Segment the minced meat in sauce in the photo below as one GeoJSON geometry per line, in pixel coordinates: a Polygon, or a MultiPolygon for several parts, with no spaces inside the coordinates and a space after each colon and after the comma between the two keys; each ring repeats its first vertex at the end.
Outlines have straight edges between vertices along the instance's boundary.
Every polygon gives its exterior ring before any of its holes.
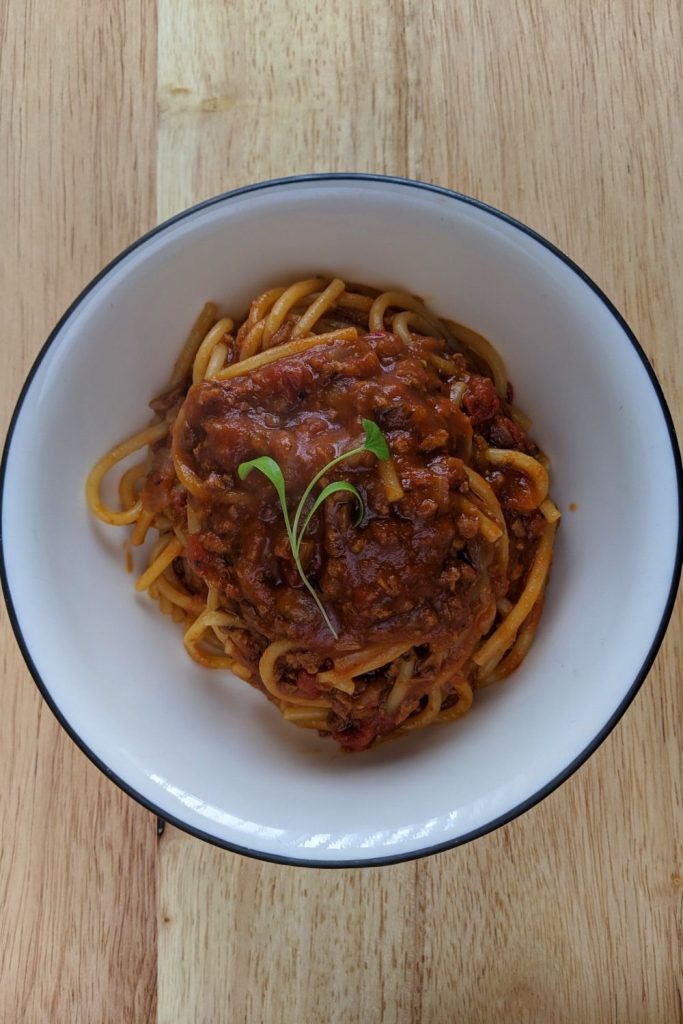
{"type": "MultiPolygon", "coordinates": [[[[384,332],[325,344],[227,380],[206,380],[190,388],[183,405],[176,445],[181,456],[201,481],[201,494],[190,499],[200,528],[188,537],[187,551],[191,566],[200,578],[227,596],[251,628],[268,639],[287,637],[322,655],[350,651],[377,642],[446,644],[480,618],[486,619],[495,600],[509,589],[509,580],[496,575],[489,545],[481,539],[476,518],[461,511],[460,500],[469,490],[462,460],[474,437],[473,460],[477,460],[477,441],[530,449],[526,435],[504,414],[490,379],[474,373],[462,355],[452,355],[457,379],[467,381],[460,409],[450,398],[451,379],[438,372],[428,356],[440,350],[440,342],[415,336],[409,346],[392,333],[384,332]],[[352,495],[343,492],[327,500],[311,521],[300,550],[304,567],[338,633],[336,642],[296,571],[275,487],[259,472],[239,481],[239,463],[267,454],[277,461],[285,478],[290,518],[310,480],[334,457],[363,443],[362,417],[375,421],[387,440],[405,496],[389,504],[374,455],[366,451],[334,468],[319,484],[346,479],[360,491],[366,508],[361,524],[354,525],[356,507],[352,495]]],[[[523,548],[535,540],[525,521],[523,548]]]]}

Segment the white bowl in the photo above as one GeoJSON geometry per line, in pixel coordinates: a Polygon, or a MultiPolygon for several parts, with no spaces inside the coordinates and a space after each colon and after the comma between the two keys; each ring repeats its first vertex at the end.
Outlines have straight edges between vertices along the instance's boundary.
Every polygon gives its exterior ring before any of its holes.
{"type": "Polygon", "coordinates": [[[122,788],[163,818],[206,840],[260,858],[316,866],[380,864],[434,852],[482,835],[533,805],[572,773],[600,743],[624,711],[649,670],[671,612],[680,569],[680,458],[670,417],[653,371],[624,320],[590,279],[549,243],[504,214],[458,194],[422,183],[360,175],[319,175],[259,184],[218,197],[181,214],[139,240],[105,269],[73,303],[42,349],[19,400],[2,460],[2,527],[3,587],[20,647],[43,696],[76,743],[122,788]],[[148,401],[162,386],[187,331],[205,299],[215,299],[237,313],[264,287],[316,272],[421,294],[436,312],[470,325],[493,341],[505,357],[520,406],[534,418],[533,432],[552,459],[553,494],[563,513],[544,617],[529,657],[506,683],[478,695],[472,712],[457,724],[435,727],[363,754],[342,755],[334,743],[290,726],[260,694],[226,674],[200,669],[184,653],[180,631],[145,597],[136,596],[122,556],[123,531],[93,522],[85,506],[83,486],[88,468],[111,444],[146,422],[148,401]]]}

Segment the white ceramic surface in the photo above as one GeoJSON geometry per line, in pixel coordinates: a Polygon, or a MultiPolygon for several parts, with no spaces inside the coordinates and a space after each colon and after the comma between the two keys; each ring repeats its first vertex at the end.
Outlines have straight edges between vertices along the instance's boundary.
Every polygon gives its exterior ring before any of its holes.
{"type": "Polygon", "coordinates": [[[524,809],[565,777],[606,732],[637,688],[661,639],[679,572],[677,454],[666,413],[635,342],[602,295],[559,254],[511,220],[451,193],[402,181],[330,176],[271,183],[224,196],[167,223],[130,249],[81,296],[52,335],[25,390],[6,452],[2,520],[5,584],[23,649],[45,695],[77,741],[128,790],[168,819],[218,842],[264,857],[325,864],[401,859],[471,838],[524,809]],[[437,727],[358,756],[343,756],[333,742],[288,725],[261,696],[228,674],[201,670],[184,654],[179,628],[135,592],[121,552],[125,531],[92,522],[83,499],[84,476],[99,454],[147,420],[147,403],[160,387],[199,308],[210,297],[238,314],[261,289],[314,272],[421,293],[437,313],[465,322],[491,339],[505,356],[519,403],[534,419],[534,433],[553,461],[552,492],[563,513],[544,618],[530,656],[506,684],[480,694],[471,713],[455,726],[437,727]]]}

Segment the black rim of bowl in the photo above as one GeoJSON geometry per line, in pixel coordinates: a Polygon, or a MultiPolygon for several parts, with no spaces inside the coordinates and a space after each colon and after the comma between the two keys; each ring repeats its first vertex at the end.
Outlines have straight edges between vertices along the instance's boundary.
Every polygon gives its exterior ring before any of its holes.
{"type": "MultiPolygon", "coordinates": [[[[90,748],[62,714],[32,659],[13,604],[5,563],[2,521],[0,517],[0,578],[11,624],[24,660],[42,696],[60,724],[85,755],[124,792],[162,820],[204,841],[238,854],[273,863],[314,868],[342,868],[375,867],[419,859],[460,846],[479,838],[510,822],[539,803],[569,778],[595,751],[616,725],[636,695],[651,668],[665,634],[675,602],[683,555],[683,525],[679,517],[679,526],[668,596],[660,622],[648,652],[625,696],[608,720],[581,753],[555,777],[531,796],[491,822],[460,837],[414,851],[365,859],[324,861],[270,853],[232,843],[197,828],[170,814],[143,796],[110,769],[90,748]]],[[[668,433],[676,472],[678,507],[680,511],[683,492],[683,473],[679,448],[671,415],[660,384],[637,338],[617,309],[592,279],[561,250],[535,231],[511,216],[481,201],[447,188],[402,177],[359,173],[324,173],[284,177],[261,182],[232,190],[198,203],[156,226],[122,251],[87,285],[69,307],[51,332],[35,360],[20,393],[10,422],[0,465],[0,511],[3,507],[7,463],[15,428],[25,400],[37,370],[66,323],[92,289],[124,258],[168,227],[200,211],[236,196],[293,184],[324,182],[380,182],[437,194],[479,209],[505,222],[533,239],[558,258],[590,287],[620,326],[641,360],[657,397],[668,433]]]]}

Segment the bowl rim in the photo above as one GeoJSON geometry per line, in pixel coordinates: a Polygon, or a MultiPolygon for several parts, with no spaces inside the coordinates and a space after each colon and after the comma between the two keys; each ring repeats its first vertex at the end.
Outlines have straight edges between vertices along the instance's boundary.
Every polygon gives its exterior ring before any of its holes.
{"type": "Polygon", "coordinates": [[[10,622],[23,659],[42,697],[61,726],[80,749],[99,770],[125,793],[157,817],[159,835],[165,822],[203,841],[246,857],[289,866],[336,869],[385,866],[427,857],[467,844],[509,823],[539,803],[570,778],[598,748],[614,728],[638,693],[653,664],[669,624],[675,603],[683,559],[683,523],[680,512],[683,501],[683,467],[674,423],[660,383],[640,343],[622,315],[591,277],[558,247],[536,231],[510,215],[483,201],[443,186],[402,176],[355,172],[327,172],[286,176],[257,182],[221,193],[194,204],[153,227],[122,250],[82,289],[57,322],[39,351],[22,386],[9,423],[0,464],[0,582],[10,622]],[[35,664],[21,628],[11,594],[4,553],[3,511],[7,466],[16,425],[34,378],[48,351],[58,338],[63,328],[94,287],[131,253],[171,226],[213,206],[235,197],[284,186],[325,182],[373,182],[404,187],[436,194],[478,209],[501,220],[530,237],[563,262],[567,268],[585,282],[619,325],[641,361],[658,400],[670,442],[676,477],[676,491],[679,519],[676,548],[667,598],[658,627],[649,649],[625,696],[607,721],[576,758],[551,780],[523,801],[490,822],[459,837],[413,851],[379,857],[338,860],[319,860],[265,852],[228,841],[196,827],[165,811],[112,771],[76,731],[61,711],[35,664]]]}

